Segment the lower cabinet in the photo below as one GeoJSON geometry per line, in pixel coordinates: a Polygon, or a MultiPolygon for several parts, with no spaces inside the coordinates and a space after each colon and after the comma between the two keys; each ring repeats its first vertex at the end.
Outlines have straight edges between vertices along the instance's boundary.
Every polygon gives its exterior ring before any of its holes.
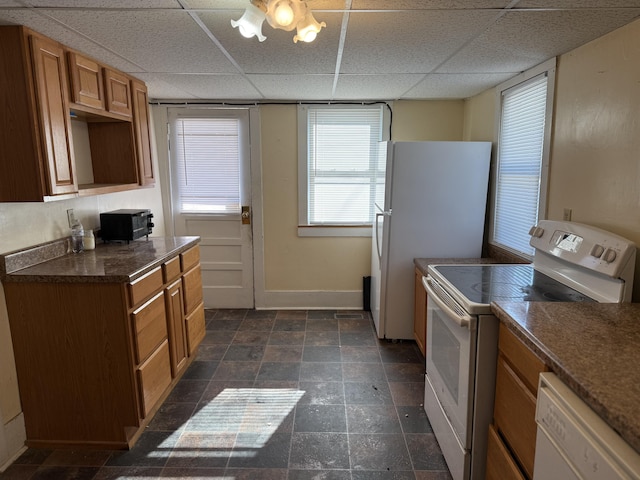
{"type": "Polygon", "coordinates": [[[489,432],[486,476],[487,480],[517,479],[530,480],[533,476],[536,436],[535,409],[539,374],[548,370],[545,363],[501,323],[499,335],[499,352],[497,364],[494,418],[489,432]]]}
{"type": "Polygon", "coordinates": [[[513,459],[509,451],[496,431],[494,426],[490,425],[489,429],[487,449],[487,466],[485,480],[525,480],[518,466],[513,459]]]}
{"type": "Polygon", "coordinates": [[[33,447],[127,448],[131,447],[192,360],[205,333],[198,245],[184,252],[190,260],[189,269],[183,272],[182,254],[167,260],[165,264],[130,283],[104,281],[91,283],[27,282],[4,282],[4,286],[27,436],[27,445],[33,447]]]}

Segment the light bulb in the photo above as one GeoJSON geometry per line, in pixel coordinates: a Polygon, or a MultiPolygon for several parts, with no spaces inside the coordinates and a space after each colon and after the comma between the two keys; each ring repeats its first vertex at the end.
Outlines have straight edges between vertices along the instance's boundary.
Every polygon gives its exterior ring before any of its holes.
{"type": "Polygon", "coordinates": [[[276,8],[274,13],[275,15],[275,19],[278,24],[282,26],[287,26],[291,24],[294,18],[294,13],[292,7],[288,3],[280,2],[276,8]]]}
{"type": "Polygon", "coordinates": [[[316,38],[317,36],[317,32],[313,31],[309,31],[303,36],[305,37],[300,39],[300,40],[307,43],[313,42],[316,38]]]}

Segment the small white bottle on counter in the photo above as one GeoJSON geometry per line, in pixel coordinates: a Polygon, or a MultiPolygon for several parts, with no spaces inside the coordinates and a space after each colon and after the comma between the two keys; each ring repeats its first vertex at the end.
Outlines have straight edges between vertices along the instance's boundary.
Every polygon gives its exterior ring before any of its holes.
{"type": "Polygon", "coordinates": [[[84,242],[84,250],[94,250],[95,248],[95,238],[92,229],[87,229],[84,233],[83,244],[84,242]]]}

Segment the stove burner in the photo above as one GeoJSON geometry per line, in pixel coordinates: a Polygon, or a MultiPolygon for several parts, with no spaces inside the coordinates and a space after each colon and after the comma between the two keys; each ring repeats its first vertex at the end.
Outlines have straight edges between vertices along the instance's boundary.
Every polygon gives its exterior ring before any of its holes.
{"type": "Polygon", "coordinates": [[[522,287],[516,284],[503,282],[480,282],[471,286],[472,290],[483,295],[489,295],[493,300],[504,299],[522,298],[525,294],[522,287]]]}

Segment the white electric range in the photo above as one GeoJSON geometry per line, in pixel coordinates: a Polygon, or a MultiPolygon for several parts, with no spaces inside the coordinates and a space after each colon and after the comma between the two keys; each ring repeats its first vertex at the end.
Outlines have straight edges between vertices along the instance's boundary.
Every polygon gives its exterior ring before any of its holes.
{"type": "Polygon", "coordinates": [[[533,264],[431,265],[423,282],[428,296],[425,395],[424,406],[454,480],[480,480],[484,478],[487,434],[493,411],[498,333],[498,321],[491,311],[491,302],[502,301],[622,302],[631,300],[637,246],[628,240],[606,231],[578,223],[545,220],[530,230],[531,244],[535,249],[533,264]]]}

